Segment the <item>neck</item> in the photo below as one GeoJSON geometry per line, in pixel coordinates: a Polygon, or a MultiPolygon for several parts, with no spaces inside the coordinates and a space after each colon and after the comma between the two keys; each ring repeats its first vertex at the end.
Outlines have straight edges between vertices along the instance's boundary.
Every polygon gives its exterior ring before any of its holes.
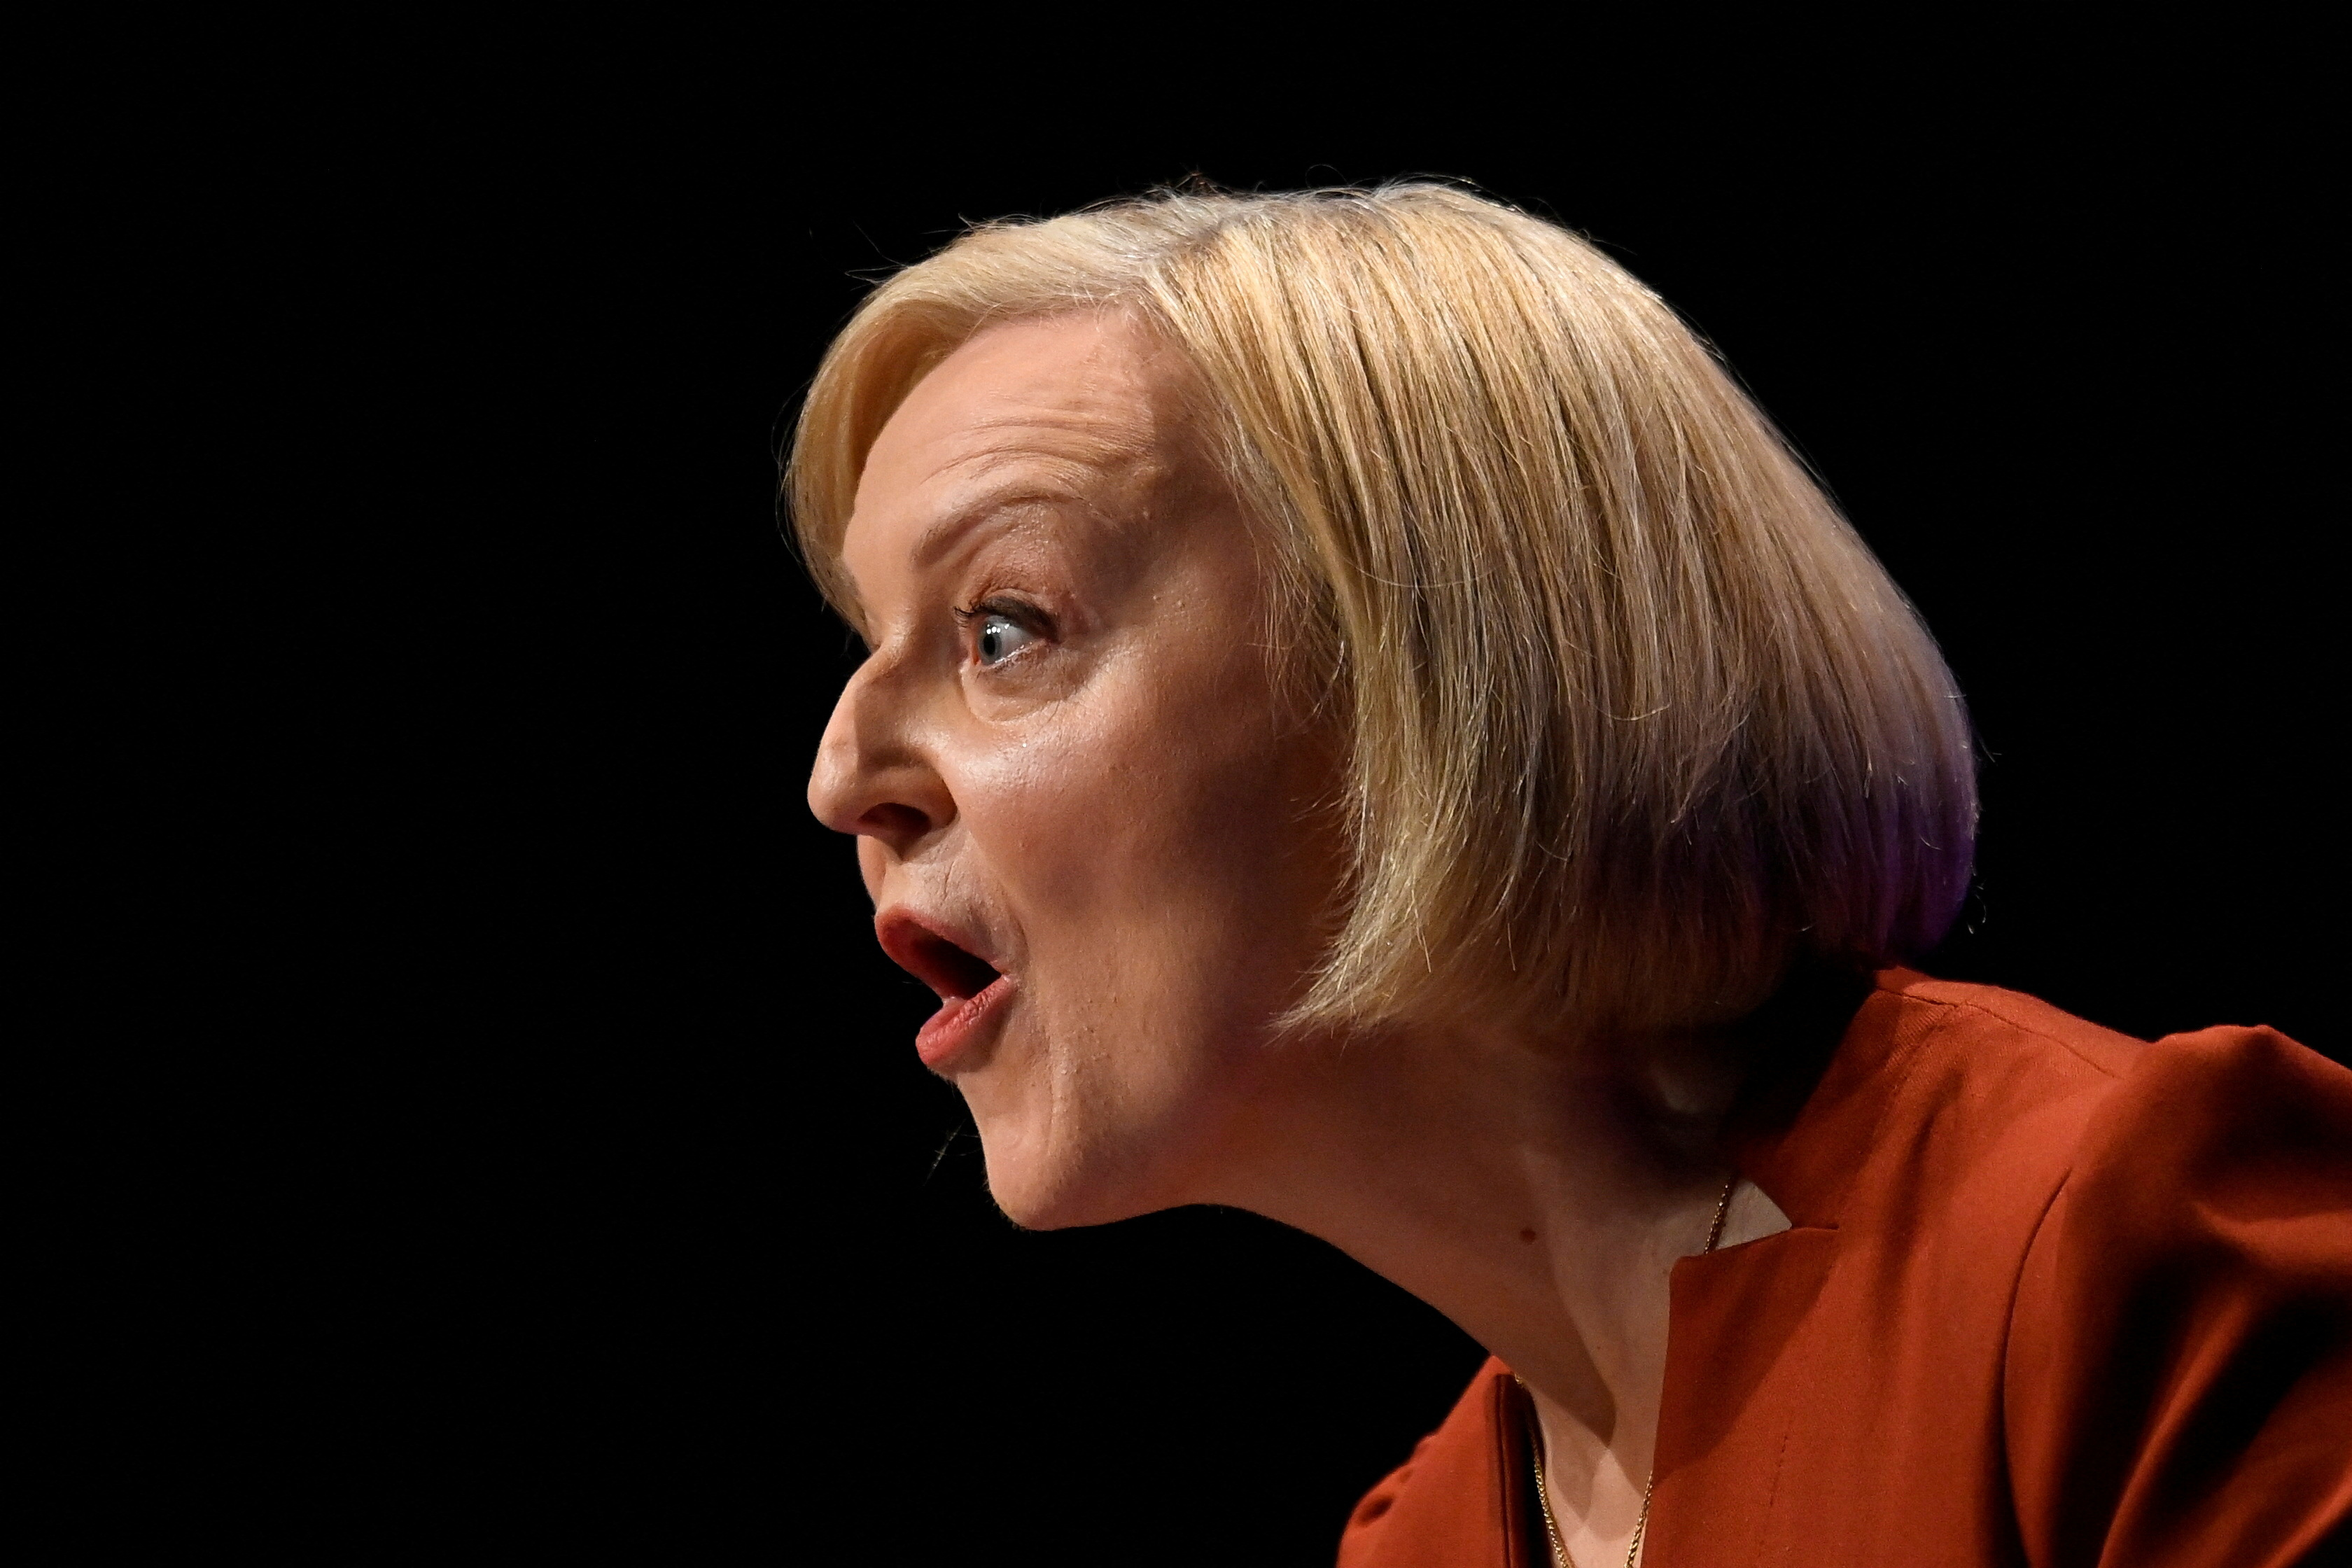
{"type": "MultiPolygon", "coordinates": [[[[1676,1259],[1703,1250],[1731,1170],[1717,1140],[1742,1082],[1746,1042],[1732,1031],[1575,1044],[1529,1035],[1410,1029],[1292,1055],[1278,1091],[1259,1096],[1213,1201],[1251,1209],[1322,1237],[1442,1311],[1515,1370],[1531,1392],[1546,1434],[1555,1510],[1613,1540],[1630,1536],[1650,1462],[1665,1366],[1669,1274],[1676,1259]]],[[[1735,1206],[1736,1231],[1764,1235],[1788,1223],[1758,1194],[1735,1206]]]]}

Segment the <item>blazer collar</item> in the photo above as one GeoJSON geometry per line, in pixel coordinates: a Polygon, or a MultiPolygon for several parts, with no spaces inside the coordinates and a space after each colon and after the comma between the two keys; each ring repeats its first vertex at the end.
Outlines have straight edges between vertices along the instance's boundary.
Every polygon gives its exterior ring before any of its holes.
{"type": "Polygon", "coordinates": [[[1843,1202],[1904,1083],[1909,1063],[1930,1031],[1933,1020],[1906,1003],[1912,988],[1930,982],[1908,968],[1889,968],[1871,977],[1814,977],[1791,985],[1759,1021],[1772,1066],[1745,1094],[1732,1119],[1727,1139],[1735,1164],[1780,1207],[1795,1227],[1835,1228],[1843,1202]]]}

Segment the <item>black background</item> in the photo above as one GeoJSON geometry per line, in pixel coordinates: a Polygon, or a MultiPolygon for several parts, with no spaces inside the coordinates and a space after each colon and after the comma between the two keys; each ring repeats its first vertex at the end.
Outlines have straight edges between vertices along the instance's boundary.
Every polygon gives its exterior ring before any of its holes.
{"type": "Polygon", "coordinates": [[[1524,38],[1473,30],[1258,51],[1192,17],[1145,45],[1071,55],[1069,22],[991,44],[909,23],[716,37],[204,37],[54,107],[32,151],[79,204],[59,279],[86,296],[56,401],[97,415],[98,446],[49,499],[80,541],[72,647],[117,653],[83,756],[145,826],[79,840],[66,925],[104,949],[109,980],[60,1028],[95,1066],[101,1122],[42,1188],[93,1213],[95,1352],[64,1447],[150,1482],[100,1488],[112,1513],[261,1559],[1278,1564],[1324,1563],[1348,1506],[1444,1412],[1479,1352],[1431,1312],[1307,1240],[1237,1215],[1182,1212],[1088,1233],[1020,1235],[988,1207],[969,1124],[908,1045],[927,997],[875,951],[850,850],[805,815],[804,768],[851,652],[776,531],[773,444],[824,343],[867,283],[985,216],[1050,212],[1198,173],[1239,188],[1454,175],[1588,232],[1687,314],[1816,466],[1937,634],[1974,707],[1986,798],[1979,890],[1933,971],[2014,986],[2130,1033],[2266,1021],[2335,1053],[2335,677],[2324,673],[2342,599],[2326,552],[2311,276],[2294,39],[1945,34],[1524,38]]]}

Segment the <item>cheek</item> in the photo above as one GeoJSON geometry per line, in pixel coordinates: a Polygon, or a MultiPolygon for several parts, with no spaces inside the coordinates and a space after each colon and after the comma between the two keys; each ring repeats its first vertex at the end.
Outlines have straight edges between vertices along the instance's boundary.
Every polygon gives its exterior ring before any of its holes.
{"type": "Polygon", "coordinates": [[[1139,1002],[1185,1014],[1257,1005],[1267,984],[1281,984],[1310,960],[1320,858],[1311,852],[1295,760],[1274,741],[1260,694],[1247,704],[1180,701],[1163,700],[1073,715],[971,777],[965,808],[975,846],[993,866],[1042,982],[1060,981],[1093,990],[1036,998],[1054,1011],[1125,1012],[1139,1002]]]}

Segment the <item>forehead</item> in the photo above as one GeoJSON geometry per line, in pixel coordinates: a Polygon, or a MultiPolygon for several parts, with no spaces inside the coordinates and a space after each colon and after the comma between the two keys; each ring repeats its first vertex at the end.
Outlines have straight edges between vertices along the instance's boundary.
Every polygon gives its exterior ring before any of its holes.
{"type": "Polygon", "coordinates": [[[863,577],[892,557],[923,553],[938,531],[994,508],[1045,501],[1069,501],[1087,510],[1128,511],[1135,490],[1163,483],[1181,465],[1190,439],[1181,361],[1140,328],[1117,315],[1093,314],[1007,323],[976,335],[925,376],[888,420],[869,453],[842,552],[854,577],[863,577]]]}
{"type": "Polygon", "coordinates": [[[1174,413],[1175,358],[1125,316],[1102,313],[1017,321],[985,330],[950,354],[920,381],[888,421],[869,455],[868,469],[921,453],[950,462],[974,448],[1037,442],[1049,452],[1089,456],[1106,447],[1115,453],[1150,441],[1174,413]]]}

